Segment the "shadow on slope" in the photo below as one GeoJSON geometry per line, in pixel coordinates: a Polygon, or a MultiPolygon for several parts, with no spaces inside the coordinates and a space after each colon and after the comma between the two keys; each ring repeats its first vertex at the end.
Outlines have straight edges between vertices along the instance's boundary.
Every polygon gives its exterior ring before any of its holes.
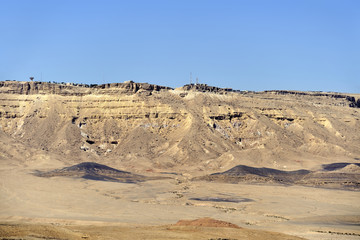
{"type": "Polygon", "coordinates": [[[285,171],[269,168],[257,168],[243,165],[239,165],[224,172],[216,173],[207,176],[201,177],[201,180],[218,180],[222,181],[235,183],[243,181],[262,182],[274,182],[289,183],[293,183],[300,180],[306,175],[311,172],[307,170],[289,171],[285,171]]]}
{"type": "Polygon", "coordinates": [[[145,176],[134,174],[133,173],[119,170],[100,164],[93,162],[84,162],[73,166],[55,170],[47,172],[41,172],[39,171],[35,173],[36,176],[43,177],[54,177],[58,176],[71,177],[76,177],[93,180],[106,181],[118,182],[127,183],[134,183],[146,181],[152,179],[145,176]]]}
{"type": "Polygon", "coordinates": [[[224,172],[216,173],[195,178],[193,180],[200,180],[233,183],[245,182],[250,183],[271,183],[294,184],[306,186],[342,189],[351,190],[360,190],[360,169],[359,164],[343,163],[334,163],[334,164],[323,165],[323,171],[311,171],[305,170],[289,171],[285,171],[269,168],[257,168],[243,165],[239,165],[224,172]]]}
{"type": "Polygon", "coordinates": [[[326,164],[322,165],[324,170],[329,171],[339,170],[342,169],[351,167],[355,170],[356,168],[360,169],[360,163],[349,163],[344,162],[340,163],[336,163],[326,164]]]}

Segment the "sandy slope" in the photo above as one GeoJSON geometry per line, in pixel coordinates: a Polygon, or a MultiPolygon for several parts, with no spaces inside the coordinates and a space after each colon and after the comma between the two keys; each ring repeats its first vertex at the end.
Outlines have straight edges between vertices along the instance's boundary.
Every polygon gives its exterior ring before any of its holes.
{"type": "Polygon", "coordinates": [[[65,225],[57,224],[56,226],[47,224],[26,224],[17,222],[15,223],[0,223],[0,237],[7,239],[41,239],[45,238],[54,239],[69,239],[73,240],[82,239],[161,239],[200,239],[250,239],[248,240],[263,239],[267,240],[274,239],[295,240],[300,238],[287,235],[265,231],[242,229],[211,227],[195,227],[173,226],[169,225],[165,226],[138,226],[110,224],[106,226],[102,225],[73,225],[75,224],[65,225]]]}

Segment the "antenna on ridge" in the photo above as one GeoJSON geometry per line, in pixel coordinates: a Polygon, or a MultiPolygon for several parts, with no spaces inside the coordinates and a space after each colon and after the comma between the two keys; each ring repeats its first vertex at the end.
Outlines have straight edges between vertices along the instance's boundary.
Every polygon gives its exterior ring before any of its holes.
{"type": "Polygon", "coordinates": [[[199,84],[198,79],[198,77],[196,77],[196,85],[198,85],[199,84]]]}
{"type": "Polygon", "coordinates": [[[190,72],[190,86],[192,83],[192,72],[190,72]]]}

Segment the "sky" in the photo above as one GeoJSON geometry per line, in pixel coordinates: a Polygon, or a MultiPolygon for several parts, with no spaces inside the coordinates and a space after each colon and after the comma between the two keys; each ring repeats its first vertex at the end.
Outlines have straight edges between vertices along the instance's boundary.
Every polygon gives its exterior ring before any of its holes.
{"type": "Polygon", "coordinates": [[[194,83],[197,77],[199,82],[213,86],[255,91],[273,90],[328,91],[355,93],[360,93],[360,0],[354,0],[165,0],[0,0],[0,81],[7,80],[29,81],[29,77],[33,76],[38,81],[72,82],[77,83],[97,84],[126,81],[130,80],[174,87],[179,87],[190,83],[190,72],[194,83]]]}

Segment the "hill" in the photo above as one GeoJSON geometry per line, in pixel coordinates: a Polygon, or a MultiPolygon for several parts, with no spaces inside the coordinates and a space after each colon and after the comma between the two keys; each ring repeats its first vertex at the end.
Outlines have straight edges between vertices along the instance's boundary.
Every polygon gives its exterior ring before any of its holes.
{"type": "Polygon", "coordinates": [[[343,189],[360,190],[360,178],[359,163],[352,164],[348,163],[335,163],[323,165],[323,171],[311,171],[305,170],[285,171],[269,168],[257,168],[241,165],[236,166],[224,172],[221,172],[194,178],[194,180],[198,180],[213,181],[229,183],[249,182],[254,183],[270,183],[293,184],[316,187],[333,188],[343,189]]]}
{"type": "Polygon", "coordinates": [[[108,181],[128,183],[132,183],[141,182],[149,179],[144,176],[130,173],[130,172],[123,171],[112,168],[105,165],[100,164],[92,162],[85,162],[69,167],[67,167],[46,172],[37,172],[35,175],[42,177],[54,177],[58,176],[73,177],[79,177],[92,180],[108,181]]]}

